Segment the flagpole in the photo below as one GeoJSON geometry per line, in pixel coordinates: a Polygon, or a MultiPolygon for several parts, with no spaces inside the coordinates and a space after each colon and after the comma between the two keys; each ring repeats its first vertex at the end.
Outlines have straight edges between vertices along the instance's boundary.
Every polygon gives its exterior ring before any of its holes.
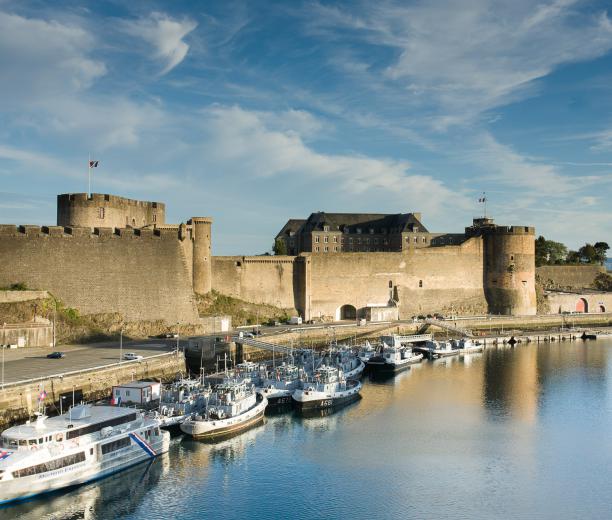
{"type": "Polygon", "coordinates": [[[88,198],[90,198],[91,194],[91,153],[89,153],[88,164],[88,198]]]}

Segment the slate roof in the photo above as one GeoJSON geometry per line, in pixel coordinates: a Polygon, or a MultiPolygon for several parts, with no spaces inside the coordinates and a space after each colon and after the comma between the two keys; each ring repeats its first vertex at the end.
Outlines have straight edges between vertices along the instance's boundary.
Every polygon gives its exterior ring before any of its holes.
{"type": "Polygon", "coordinates": [[[383,228],[385,233],[412,231],[415,226],[418,226],[418,231],[427,233],[428,231],[418,219],[412,213],[400,214],[372,214],[350,213],[332,213],[319,212],[312,213],[302,226],[300,232],[323,231],[325,225],[329,226],[329,231],[339,231],[346,232],[347,228],[350,233],[355,233],[357,228],[360,228],[362,233],[368,233],[369,229],[373,228],[375,233],[382,233],[383,228]]]}
{"type": "Polygon", "coordinates": [[[283,236],[288,236],[292,233],[297,234],[302,226],[306,221],[305,219],[289,219],[287,222],[277,235],[276,238],[283,236]]]}

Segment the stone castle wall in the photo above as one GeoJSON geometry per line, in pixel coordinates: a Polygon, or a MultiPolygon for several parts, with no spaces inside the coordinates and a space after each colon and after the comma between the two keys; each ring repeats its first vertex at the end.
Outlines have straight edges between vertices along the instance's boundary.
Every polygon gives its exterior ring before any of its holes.
{"type": "Polygon", "coordinates": [[[266,304],[290,309],[299,308],[300,291],[299,284],[296,279],[298,275],[297,257],[285,256],[278,256],[270,257],[218,256],[212,258],[212,288],[220,293],[254,303],[266,304]]]}
{"type": "Polygon", "coordinates": [[[90,195],[83,193],[76,193],[72,194],[62,194],[57,196],[57,226],[91,227],[115,227],[120,228],[131,227],[138,228],[154,224],[163,225],[165,221],[165,204],[158,202],[141,201],[107,194],[94,193],[90,195]]]}
{"type": "Polygon", "coordinates": [[[119,312],[129,321],[150,320],[162,320],[169,324],[182,323],[197,323],[198,318],[193,295],[191,277],[176,230],[142,230],[105,228],[49,227],[0,225],[0,286],[8,286],[14,283],[25,283],[29,288],[46,290],[62,300],[65,305],[76,308],[83,314],[119,312]]]}
{"type": "Polygon", "coordinates": [[[591,265],[561,265],[557,266],[542,266],[536,268],[536,274],[543,285],[547,287],[574,290],[579,290],[592,287],[595,278],[599,274],[606,271],[605,266],[591,265]]]}
{"type": "Polygon", "coordinates": [[[387,304],[391,298],[398,298],[400,317],[405,318],[419,313],[442,312],[485,313],[487,308],[483,287],[483,255],[481,238],[473,238],[458,246],[416,249],[401,253],[338,253],[327,255],[307,255],[296,257],[213,257],[213,290],[245,300],[296,309],[307,319],[322,317],[340,319],[340,306],[353,305],[362,316],[368,304],[387,304]]]}

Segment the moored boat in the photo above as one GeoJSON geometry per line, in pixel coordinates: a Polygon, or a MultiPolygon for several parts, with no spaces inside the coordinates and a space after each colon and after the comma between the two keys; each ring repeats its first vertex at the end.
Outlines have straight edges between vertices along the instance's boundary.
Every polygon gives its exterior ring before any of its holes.
{"type": "Polygon", "coordinates": [[[257,392],[263,395],[268,400],[268,407],[290,406],[292,403],[292,394],[300,385],[300,375],[302,372],[297,366],[290,364],[282,363],[280,366],[274,367],[269,371],[259,387],[257,387],[257,392]]]}
{"type": "Polygon", "coordinates": [[[377,354],[377,348],[368,341],[366,341],[365,344],[358,348],[357,353],[357,357],[366,365],[370,358],[377,354]]]}
{"type": "Polygon", "coordinates": [[[474,342],[470,339],[466,338],[462,338],[458,340],[453,340],[453,348],[456,348],[460,354],[466,354],[482,352],[484,348],[482,344],[474,342]]]}
{"type": "Polygon", "coordinates": [[[350,379],[346,379],[341,369],[332,366],[322,365],[315,372],[312,376],[302,382],[301,387],[295,390],[292,397],[295,406],[299,411],[317,410],[331,408],[338,408],[346,405],[359,399],[362,385],[358,380],[350,379]]]}
{"type": "Polygon", "coordinates": [[[431,340],[426,342],[425,347],[427,351],[430,358],[432,359],[451,356],[457,355],[460,353],[459,349],[453,347],[450,341],[440,340],[442,341],[431,340]]]}
{"type": "Polygon", "coordinates": [[[372,374],[394,374],[407,369],[412,365],[419,362],[423,359],[423,354],[414,352],[410,346],[402,346],[398,341],[394,341],[390,344],[384,343],[379,353],[369,359],[367,364],[368,368],[372,374]]]}
{"type": "Polygon", "coordinates": [[[170,433],[160,429],[159,421],[135,409],[110,406],[94,406],[82,404],[71,408],[67,413],[49,419],[40,412],[35,421],[9,428],[2,433],[2,445],[0,449],[0,504],[32,498],[41,494],[99,479],[155,457],[169,450],[170,433]]]}
{"type": "Polygon", "coordinates": [[[183,422],[180,427],[183,432],[199,440],[218,440],[238,433],[256,425],[263,421],[265,409],[268,403],[267,399],[263,395],[256,393],[255,386],[244,381],[235,381],[218,384],[212,393],[205,412],[201,414],[194,414],[183,422]]]}

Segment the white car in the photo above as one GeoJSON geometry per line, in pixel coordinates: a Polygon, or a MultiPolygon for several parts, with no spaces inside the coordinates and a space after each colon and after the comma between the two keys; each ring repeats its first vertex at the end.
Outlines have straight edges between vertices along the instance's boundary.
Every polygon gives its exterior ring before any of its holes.
{"type": "Polygon", "coordinates": [[[138,360],[143,359],[143,356],[142,355],[138,355],[135,353],[125,353],[123,357],[124,360],[138,360]]]}

